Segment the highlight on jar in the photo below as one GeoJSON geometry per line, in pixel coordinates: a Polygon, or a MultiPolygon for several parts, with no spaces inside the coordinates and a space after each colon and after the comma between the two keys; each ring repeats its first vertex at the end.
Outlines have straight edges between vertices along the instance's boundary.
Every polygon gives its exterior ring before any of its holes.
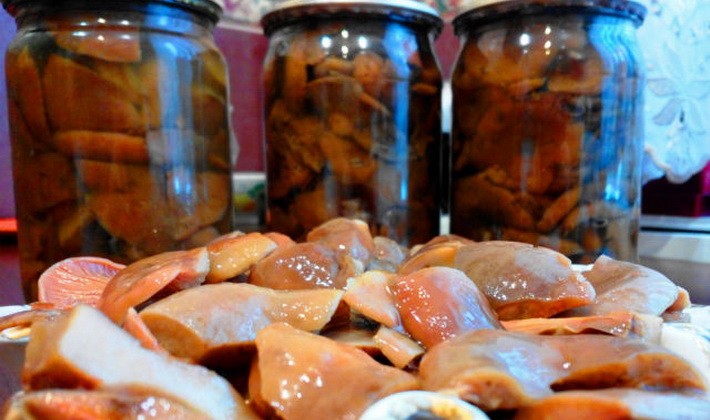
{"type": "Polygon", "coordinates": [[[300,238],[314,227],[338,215],[366,220],[374,234],[387,236],[402,243],[415,243],[439,232],[439,195],[441,131],[441,76],[431,43],[443,23],[433,9],[424,11],[408,9],[426,7],[413,1],[387,2],[378,1],[348,2],[329,2],[327,10],[317,1],[288,2],[297,6],[283,8],[266,15],[261,22],[271,42],[264,66],[265,116],[268,217],[268,227],[300,238]]]}
{"type": "Polygon", "coordinates": [[[185,11],[178,6],[154,16],[145,2],[126,2],[124,10],[102,10],[101,5],[85,6],[86,10],[64,10],[49,5],[44,14],[18,6],[18,34],[6,53],[12,150],[23,283],[27,297],[36,295],[35,278],[52,263],[72,255],[89,254],[103,256],[125,263],[159,252],[202,245],[232,228],[233,218],[231,191],[232,148],[233,136],[229,119],[226,65],[213,40],[211,30],[218,17],[208,8],[201,13],[185,11]]]}
{"type": "Polygon", "coordinates": [[[566,7],[568,2],[554,0],[532,7],[528,1],[507,2],[464,12],[453,21],[463,43],[452,78],[453,94],[451,232],[479,240],[502,239],[543,245],[560,251],[579,263],[589,263],[602,254],[629,260],[636,260],[640,205],[642,134],[642,68],[634,32],[645,16],[643,6],[627,1],[617,9],[592,2],[581,8],[566,7]]]}

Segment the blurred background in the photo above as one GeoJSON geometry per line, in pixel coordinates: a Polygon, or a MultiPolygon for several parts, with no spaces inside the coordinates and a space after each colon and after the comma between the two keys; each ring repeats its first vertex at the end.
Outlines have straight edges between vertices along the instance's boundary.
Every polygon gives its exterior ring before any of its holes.
{"type": "MultiPolygon", "coordinates": [[[[704,293],[710,301],[710,275],[705,268],[710,267],[710,124],[710,0],[639,0],[649,9],[646,21],[639,31],[639,39],[647,66],[645,148],[642,235],[639,245],[642,262],[685,278],[698,279],[704,293]],[[687,263],[701,264],[696,267],[687,263]]],[[[258,23],[261,15],[276,4],[277,0],[224,0],[225,14],[216,32],[216,40],[230,67],[231,98],[233,105],[233,125],[240,147],[236,168],[237,194],[246,194],[261,182],[263,169],[261,81],[261,65],[268,44],[258,23]]],[[[0,232],[9,237],[13,235],[14,206],[4,68],[4,51],[16,32],[15,21],[0,8],[0,138],[0,232]]],[[[436,43],[436,49],[444,75],[448,75],[457,54],[459,43],[448,24],[436,43]]],[[[427,0],[449,21],[467,5],[465,0],[427,0]]],[[[245,203],[243,210],[258,209],[253,203],[245,203]]]]}

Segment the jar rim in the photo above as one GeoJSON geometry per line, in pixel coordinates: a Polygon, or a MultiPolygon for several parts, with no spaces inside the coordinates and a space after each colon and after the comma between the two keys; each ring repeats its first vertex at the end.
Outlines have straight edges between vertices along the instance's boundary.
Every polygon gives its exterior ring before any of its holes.
{"type": "Polygon", "coordinates": [[[264,14],[259,22],[267,35],[281,26],[302,18],[323,14],[369,14],[396,17],[401,20],[422,23],[432,27],[438,34],[443,27],[444,22],[437,10],[425,3],[413,0],[288,0],[278,4],[264,14]]]}
{"type": "MultiPolygon", "coordinates": [[[[194,11],[206,14],[212,20],[216,23],[222,16],[224,9],[224,0],[153,0],[154,2],[181,7],[194,11]]],[[[17,9],[25,5],[32,5],[48,0],[0,0],[0,2],[12,17],[17,15],[17,9]]],[[[85,1],[83,3],[93,4],[97,7],[107,7],[105,3],[130,3],[136,0],[112,0],[109,2],[103,1],[85,1]]],[[[61,7],[61,3],[73,1],[71,0],[49,0],[53,7],[61,7]]]]}
{"type": "Polygon", "coordinates": [[[637,27],[641,25],[646,16],[647,10],[643,4],[633,0],[471,0],[466,8],[459,12],[452,22],[457,34],[472,22],[485,19],[490,19],[492,13],[498,16],[515,13],[526,15],[540,14],[554,8],[559,13],[567,9],[571,11],[595,11],[599,13],[619,16],[632,19],[637,27]]]}

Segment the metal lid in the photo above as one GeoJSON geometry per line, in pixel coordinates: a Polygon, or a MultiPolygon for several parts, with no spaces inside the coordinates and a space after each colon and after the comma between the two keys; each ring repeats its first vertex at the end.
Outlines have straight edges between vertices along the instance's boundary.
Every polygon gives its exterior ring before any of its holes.
{"type": "MultiPolygon", "coordinates": [[[[14,17],[17,13],[17,8],[24,6],[36,5],[44,3],[49,4],[53,7],[57,8],[61,8],[72,3],[77,3],[83,6],[88,5],[95,5],[95,7],[106,7],[107,9],[114,5],[122,3],[149,3],[152,1],[122,0],[113,0],[109,1],[97,0],[85,0],[81,1],[71,0],[0,0],[5,9],[14,17]]],[[[172,5],[188,9],[194,11],[206,14],[215,21],[219,20],[223,12],[225,4],[225,0],[152,0],[153,3],[172,5]]]]}
{"type": "Polygon", "coordinates": [[[481,19],[489,19],[493,17],[511,13],[528,14],[534,14],[543,13],[553,8],[557,14],[562,9],[568,8],[577,11],[587,9],[601,13],[627,17],[633,20],[637,26],[642,23],[646,15],[646,7],[638,2],[630,0],[469,0],[466,7],[459,12],[452,22],[457,33],[473,21],[481,19]]]}
{"type": "Polygon", "coordinates": [[[477,8],[493,4],[499,3],[503,3],[511,1],[512,0],[469,0],[465,3],[466,7],[461,9],[463,10],[461,11],[468,11],[477,8]]]}
{"type": "Polygon", "coordinates": [[[414,0],[288,0],[278,4],[264,15],[260,22],[267,35],[282,25],[305,17],[319,15],[344,15],[349,14],[360,15],[365,14],[387,16],[397,19],[426,24],[439,32],[443,26],[443,20],[436,10],[423,2],[414,0]]]}
{"type": "Polygon", "coordinates": [[[181,4],[195,10],[206,12],[213,16],[218,20],[221,16],[224,10],[225,4],[225,0],[158,0],[172,3],[181,4]]]}

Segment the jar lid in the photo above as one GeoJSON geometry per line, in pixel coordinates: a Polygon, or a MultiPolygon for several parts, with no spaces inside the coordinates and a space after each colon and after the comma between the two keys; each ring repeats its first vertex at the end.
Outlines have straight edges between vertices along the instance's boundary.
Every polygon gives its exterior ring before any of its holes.
{"type": "Polygon", "coordinates": [[[639,2],[630,0],[469,0],[466,7],[462,9],[452,22],[457,33],[473,21],[484,19],[489,19],[494,15],[499,16],[503,14],[517,13],[522,14],[536,14],[549,11],[553,9],[592,10],[601,13],[631,18],[637,26],[642,23],[646,15],[646,7],[639,2]]]}
{"type": "Polygon", "coordinates": [[[437,33],[441,31],[443,24],[443,20],[437,11],[430,6],[420,1],[410,0],[288,0],[278,4],[264,15],[260,21],[266,35],[282,25],[305,17],[319,15],[360,15],[365,14],[385,16],[400,20],[425,24],[434,28],[437,33]]]}
{"type": "Polygon", "coordinates": [[[201,11],[206,12],[214,16],[218,21],[221,16],[224,10],[225,4],[225,0],[159,0],[163,1],[175,3],[184,5],[190,8],[201,11]]]}
{"type": "MultiPolygon", "coordinates": [[[[44,3],[51,4],[52,7],[61,8],[71,3],[83,5],[95,5],[95,7],[103,7],[110,8],[112,4],[129,3],[137,1],[135,0],[113,0],[109,2],[97,0],[84,0],[82,1],[70,0],[1,0],[0,1],[5,8],[14,17],[17,13],[17,8],[27,5],[36,5],[44,3]]],[[[171,5],[175,5],[195,11],[206,14],[215,22],[219,20],[223,12],[225,4],[225,0],[153,0],[153,2],[171,5]]],[[[142,1],[138,3],[148,3],[148,1],[142,1]]]]}

